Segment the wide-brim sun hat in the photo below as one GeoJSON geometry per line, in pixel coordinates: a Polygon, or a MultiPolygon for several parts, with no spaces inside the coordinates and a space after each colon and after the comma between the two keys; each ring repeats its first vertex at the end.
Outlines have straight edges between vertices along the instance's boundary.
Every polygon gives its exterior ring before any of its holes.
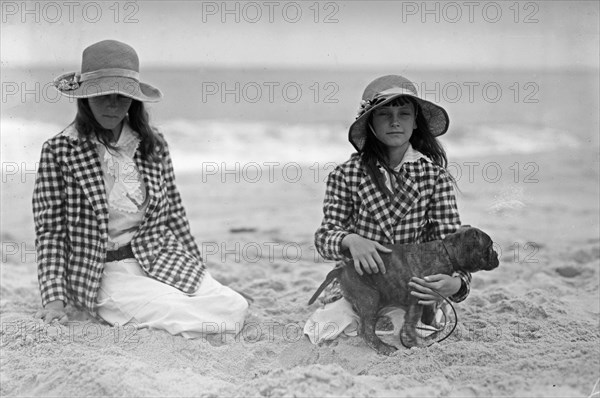
{"type": "Polygon", "coordinates": [[[119,94],[143,102],[159,102],[162,97],[161,91],[149,84],[140,81],[139,60],[137,53],[130,45],[114,40],[104,40],[89,46],[83,52],[82,58],[81,71],[63,74],[54,79],[54,86],[61,94],[71,98],[87,98],[112,94],[119,94]]]}
{"type": "Polygon", "coordinates": [[[393,101],[398,97],[405,96],[412,98],[419,107],[417,111],[422,114],[428,125],[428,127],[433,136],[441,136],[448,130],[449,124],[449,118],[447,112],[440,106],[419,97],[417,90],[414,84],[404,77],[397,75],[386,75],[373,80],[365,89],[356,119],[350,127],[348,137],[353,146],[360,152],[362,152],[368,134],[370,117],[373,111],[393,101]]]}

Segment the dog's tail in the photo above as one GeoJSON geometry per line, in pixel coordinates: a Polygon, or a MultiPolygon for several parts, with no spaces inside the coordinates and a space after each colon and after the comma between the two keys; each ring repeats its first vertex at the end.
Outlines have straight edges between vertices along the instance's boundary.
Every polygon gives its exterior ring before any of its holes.
{"type": "Polygon", "coordinates": [[[308,305],[310,305],[314,303],[314,302],[324,289],[337,277],[341,274],[343,268],[343,264],[338,264],[333,270],[328,273],[324,281],[313,295],[308,302],[308,305]]]}

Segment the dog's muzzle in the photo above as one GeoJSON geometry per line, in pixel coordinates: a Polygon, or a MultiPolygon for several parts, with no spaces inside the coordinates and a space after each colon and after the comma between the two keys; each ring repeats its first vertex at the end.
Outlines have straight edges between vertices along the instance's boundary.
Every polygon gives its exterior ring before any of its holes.
{"type": "Polygon", "coordinates": [[[497,252],[492,248],[494,247],[490,247],[488,254],[488,263],[490,267],[489,270],[496,268],[499,264],[499,260],[497,252]]]}

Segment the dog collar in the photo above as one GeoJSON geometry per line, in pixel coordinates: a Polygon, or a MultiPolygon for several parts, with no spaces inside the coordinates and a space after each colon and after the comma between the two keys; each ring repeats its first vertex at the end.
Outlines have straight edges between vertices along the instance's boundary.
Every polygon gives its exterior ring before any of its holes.
{"type": "Polygon", "coordinates": [[[447,247],[443,240],[442,239],[442,244],[449,259],[452,267],[452,271],[454,272],[459,270],[461,268],[460,267],[455,257],[450,254],[450,252],[447,247]]]}

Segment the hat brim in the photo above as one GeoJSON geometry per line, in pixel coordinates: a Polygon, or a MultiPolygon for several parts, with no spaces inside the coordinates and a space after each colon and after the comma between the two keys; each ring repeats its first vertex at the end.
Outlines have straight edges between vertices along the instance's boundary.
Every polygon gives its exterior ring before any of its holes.
{"type": "Polygon", "coordinates": [[[391,96],[373,106],[368,109],[357,118],[350,127],[348,139],[359,152],[362,152],[368,132],[368,125],[370,116],[373,111],[391,102],[400,97],[404,96],[409,97],[416,101],[419,106],[424,117],[428,124],[429,130],[435,137],[443,135],[447,132],[449,125],[449,117],[444,108],[433,103],[410,94],[400,93],[391,96]]]}
{"type": "Polygon", "coordinates": [[[88,98],[113,94],[119,94],[143,102],[159,102],[162,98],[162,94],[160,90],[147,83],[143,83],[131,78],[110,76],[93,79],[77,83],[74,82],[76,72],[71,72],[57,77],[54,81],[54,87],[61,94],[71,98],[88,98]]]}

